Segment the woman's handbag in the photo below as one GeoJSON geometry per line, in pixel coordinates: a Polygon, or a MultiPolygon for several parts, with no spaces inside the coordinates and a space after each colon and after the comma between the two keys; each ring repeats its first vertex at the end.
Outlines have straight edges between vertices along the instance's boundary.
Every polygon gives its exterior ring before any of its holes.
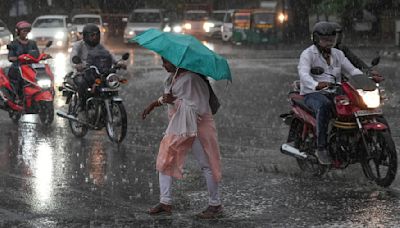
{"type": "Polygon", "coordinates": [[[210,96],[209,99],[209,103],[211,110],[211,111],[213,115],[216,114],[221,105],[218,98],[214,92],[209,81],[206,77],[201,75],[201,77],[206,83],[209,89],[210,96]]]}

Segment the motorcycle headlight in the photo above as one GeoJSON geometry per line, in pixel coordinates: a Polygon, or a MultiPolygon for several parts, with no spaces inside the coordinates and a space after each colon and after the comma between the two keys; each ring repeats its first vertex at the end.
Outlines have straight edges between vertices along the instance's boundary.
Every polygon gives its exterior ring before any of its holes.
{"type": "Polygon", "coordinates": [[[118,75],[114,74],[111,74],[107,76],[106,81],[108,87],[112,89],[114,89],[118,87],[119,87],[120,83],[119,84],[119,79],[118,75]]]}
{"type": "Polygon", "coordinates": [[[378,88],[373,91],[365,91],[361,89],[358,89],[357,91],[358,93],[362,98],[364,102],[368,109],[369,108],[376,108],[380,106],[380,96],[378,88]]]}
{"type": "Polygon", "coordinates": [[[49,89],[51,86],[51,80],[47,79],[42,79],[37,81],[38,85],[38,86],[44,89],[49,89]]]}

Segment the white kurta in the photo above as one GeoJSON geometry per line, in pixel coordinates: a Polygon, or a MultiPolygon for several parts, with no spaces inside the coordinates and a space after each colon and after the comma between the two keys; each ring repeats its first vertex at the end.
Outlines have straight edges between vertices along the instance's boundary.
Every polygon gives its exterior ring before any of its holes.
{"type": "Polygon", "coordinates": [[[364,74],[358,68],[354,67],[351,63],[345,56],[343,52],[337,49],[333,48],[331,50],[330,65],[328,65],[326,61],[315,45],[313,45],[303,51],[300,57],[298,68],[298,73],[300,77],[300,94],[303,95],[311,93],[316,92],[316,89],[315,89],[319,82],[330,82],[334,83],[335,81],[332,75],[336,78],[336,82],[340,83],[341,75],[343,73],[349,75],[355,75],[364,74]],[[320,75],[314,75],[310,73],[311,67],[321,67],[324,69],[324,73],[320,75]]]}

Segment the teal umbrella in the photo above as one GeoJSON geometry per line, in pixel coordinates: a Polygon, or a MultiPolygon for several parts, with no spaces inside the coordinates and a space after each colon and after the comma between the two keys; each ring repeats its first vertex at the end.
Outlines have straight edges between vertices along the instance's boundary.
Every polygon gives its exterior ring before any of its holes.
{"type": "Polygon", "coordinates": [[[135,42],[144,47],[157,53],[169,61],[176,66],[182,68],[219,80],[226,79],[232,81],[231,73],[226,59],[212,51],[192,36],[188,35],[165,32],[155,29],[150,29],[130,40],[130,42],[135,42]]]}

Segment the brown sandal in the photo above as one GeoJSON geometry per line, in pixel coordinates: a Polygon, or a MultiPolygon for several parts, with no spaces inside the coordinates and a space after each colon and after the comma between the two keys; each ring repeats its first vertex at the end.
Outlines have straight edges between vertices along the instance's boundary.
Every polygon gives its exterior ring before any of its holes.
{"type": "Polygon", "coordinates": [[[222,205],[216,206],[212,206],[210,205],[203,211],[196,215],[197,218],[204,219],[215,219],[223,216],[223,209],[222,205]]]}
{"type": "Polygon", "coordinates": [[[149,209],[149,214],[152,215],[159,215],[163,214],[170,215],[172,214],[172,206],[170,205],[165,204],[161,203],[158,203],[158,204],[149,209]]]}

